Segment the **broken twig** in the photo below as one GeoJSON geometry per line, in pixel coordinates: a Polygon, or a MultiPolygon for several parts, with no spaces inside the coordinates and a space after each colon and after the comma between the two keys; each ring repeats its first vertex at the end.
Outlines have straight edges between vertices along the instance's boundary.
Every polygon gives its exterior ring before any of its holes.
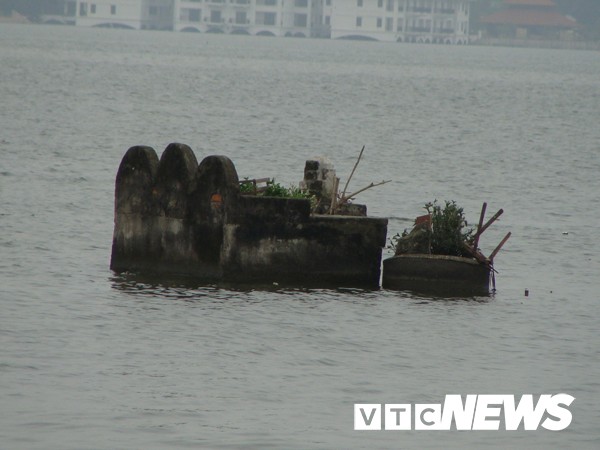
{"type": "Polygon", "coordinates": [[[380,182],[376,183],[371,182],[369,185],[347,196],[342,196],[338,202],[338,206],[342,205],[346,203],[351,199],[360,193],[361,193],[371,188],[385,184],[390,182],[392,180],[385,180],[380,182]]]}
{"type": "Polygon", "coordinates": [[[489,258],[489,259],[493,264],[493,261],[496,255],[500,250],[506,242],[510,237],[511,236],[511,232],[508,232],[507,234],[499,244],[493,251],[490,255],[489,258]]]}
{"type": "Polygon", "coordinates": [[[487,202],[484,202],[482,206],[482,211],[481,209],[480,217],[476,233],[475,234],[473,242],[473,246],[474,250],[477,250],[478,246],[479,239],[481,235],[481,231],[486,210],[487,206],[487,202]]]}
{"type": "Polygon", "coordinates": [[[365,149],[365,146],[363,145],[356,162],[345,185],[340,198],[344,198],[349,184],[358,165],[362,157],[363,153],[365,149]]]}
{"type": "Polygon", "coordinates": [[[329,213],[330,215],[334,214],[338,204],[337,199],[338,201],[338,196],[337,194],[339,186],[339,181],[341,180],[337,177],[335,177],[334,180],[334,184],[332,194],[331,203],[329,213]]]}
{"type": "Polygon", "coordinates": [[[478,228],[477,234],[480,235],[494,222],[504,213],[503,209],[500,209],[492,218],[488,220],[488,222],[479,229],[478,228]]]}

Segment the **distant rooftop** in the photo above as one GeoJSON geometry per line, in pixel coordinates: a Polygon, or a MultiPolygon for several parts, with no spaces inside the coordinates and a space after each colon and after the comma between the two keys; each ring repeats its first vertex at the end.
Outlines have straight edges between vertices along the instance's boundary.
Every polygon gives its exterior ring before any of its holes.
{"type": "Polygon", "coordinates": [[[551,0],[504,0],[505,9],[481,18],[480,21],[486,24],[505,24],[525,27],[530,26],[538,26],[562,28],[576,28],[578,25],[574,19],[566,16],[556,11],[556,4],[551,0]]]}
{"type": "Polygon", "coordinates": [[[544,11],[522,10],[507,9],[481,18],[481,23],[494,24],[508,24],[520,26],[542,26],[566,28],[575,28],[578,26],[575,20],[554,11],[544,11]]]}

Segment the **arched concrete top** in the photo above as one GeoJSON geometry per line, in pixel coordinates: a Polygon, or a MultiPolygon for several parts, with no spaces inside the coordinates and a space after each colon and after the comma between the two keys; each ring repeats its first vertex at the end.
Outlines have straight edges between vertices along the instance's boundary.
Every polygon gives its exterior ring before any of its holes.
{"type": "Polygon", "coordinates": [[[135,146],[128,149],[122,160],[117,173],[117,185],[119,181],[135,175],[138,176],[143,175],[149,178],[148,182],[153,182],[157,174],[159,161],[156,152],[152,147],[144,146],[135,146]]]}
{"type": "Polygon", "coordinates": [[[154,199],[157,201],[157,205],[160,209],[160,214],[169,217],[184,218],[187,213],[188,195],[192,188],[198,166],[197,160],[191,148],[185,144],[173,143],[166,148],[161,157],[158,169],[156,186],[153,192],[154,199]]]}
{"type": "Polygon", "coordinates": [[[211,193],[219,193],[223,194],[228,192],[239,193],[239,180],[237,172],[233,163],[228,157],[220,155],[212,155],[204,158],[198,166],[196,177],[196,190],[210,191],[211,193]]]}
{"type": "Polygon", "coordinates": [[[195,176],[198,167],[198,163],[195,155],[191,148],[185,144],[175,143],[170,143],[161,156],[156,180],[160,183],[171,183],[178,182],[188,188],[195,176]]]}
{"type": "Polygon", "coordinates": [[[124,23],[116,22],[104,22],[99,24],[93,25],[93,28],[105,28],[126,29],[133,30],[136,28],[132,26],[124,23]]]}
{"type": "Polygon", "coordinates": [[[125,213],[144,212],[151,203],[149,199],[157,175],[159,162],[156,152],[153,148],[145,146],[134,146],[129,149],[124,156],[119,167],[116,179],[115,194],[115,206],[117,210],[125,213]]]}
{"type": "Polygon", "coordinates": [[[337,39],[342,40],[350,40],[369,41],[378,41],[378,39],[368,35],[364,34],[348,34],[350,35],[346,35],[338,37],[337,39]]]}
{"type": "Polygon", "coordinates": [[[272,32],[267,30],[263,30],[258,32],[257,31],[256,36],[258,36],[275,37],[276,35],[272,32]]]}
{"type": "Polygon", "coordinates": [[[195,216],[199,221],[206,220],[216,220],[221,221],[225,219],[237,206],[239,195],[239,179],[233,162],[227,156],[213,155],[203,159],[198,167],[195,180],[195,187],[193,188],[191,206],[192,208],[190,216],[195,216]]]}

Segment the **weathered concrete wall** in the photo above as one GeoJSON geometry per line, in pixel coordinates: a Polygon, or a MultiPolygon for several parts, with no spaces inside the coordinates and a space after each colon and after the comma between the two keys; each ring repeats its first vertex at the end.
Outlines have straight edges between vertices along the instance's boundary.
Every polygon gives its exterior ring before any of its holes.
{"type": "Polygon", "coordinates": [[[479,263],[475,259],[455,256],[423,254],[404,254],[383,260],[383,287],[387,289],[426,291],[435,291],[438,287],[443,292],[449,293],[451,292],[485,294],[489,293],[490,275],[490,267],[479,263]]]}
{"type": "Polygon", "coordinates": [[[379,286],[381,254],[386,239],[387,219],[339,216],[316,216],[310,214],[309,200],[246,196],[240,194],[238,175],[232,162],[224,156],[208,156],[199,165],[192,150],[184,144],[169,144],[159,161],[155,151],[148,147],[131,147],[125,155],[117,173],[115,199],[115,225],[112,251],[111,268],[116,271],[138,271],[185,274],[209,280],[272,282],[284,282],[302,284],[336,284],[346,286],[379,286]]]}
{"type": "MultiPolygon", "coordinates": [[[[332,164],[325,158],[320,157],[306,161],[304,171],[304,177],[300,184],[301,188],[305,189],[317,200],[316,213],[321,214],[327,214],[330,210],[332,201],[338,192],[338,184],[340,180],[336,175],[336,172],[332,164]]],[[[336,215],[357,216],[367,216],[367,209],[366,205],[350,203],[335,206],[336,215]]]]}

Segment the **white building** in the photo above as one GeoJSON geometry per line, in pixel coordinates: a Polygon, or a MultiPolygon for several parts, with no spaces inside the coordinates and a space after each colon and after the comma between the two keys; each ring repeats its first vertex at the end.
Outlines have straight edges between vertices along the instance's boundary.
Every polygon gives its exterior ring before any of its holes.
{"type": "Polygon", "coordinates": [[[331,0],[332,6],[330,23],[331,27],[331,38],[341,38],[370,39],[382,41],[457,44],[468,44],[469,28],[469,0],[331,0]]]}
{"type": "Polygon", "coordinates": [[[163,29],[181,31],[279,36],[347,38],[399,42],[466,44],[469,38],[469,0],[84,0],[64,0],[65,22],[81,26],[123,27],[138,29],[163,29]]]}
{"type": "Polygon", "coordinates": [[[245,34],[258,35],[312,37],[320,36],[322,19],[322,0],[175,0],[175,8],[174,29],[178,31],[188,31],[245,34]]]}
{"type": "Polygon", "coordinates": [[[75,15],[75,26],[89,26],[142,29],[148,29],[173,30],[174,5],[175,0],[76,0],[66,1],[65,11],[75,15]]]}

